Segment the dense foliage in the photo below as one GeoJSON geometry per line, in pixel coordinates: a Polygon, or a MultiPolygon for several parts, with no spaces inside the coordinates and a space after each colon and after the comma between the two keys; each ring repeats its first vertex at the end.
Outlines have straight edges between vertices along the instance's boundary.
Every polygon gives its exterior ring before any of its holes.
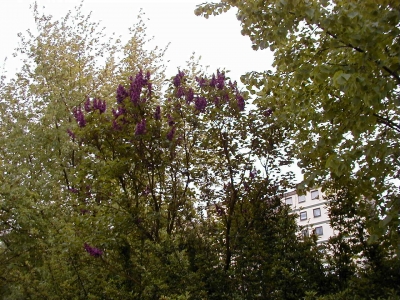
{"type": "MultiPolygon", "coordinates": [[[[124,46],[117,40],[104,41],[103,31],[78,9],[58,22],[33,7],[38,34],[28,31],[16,52],[24,61],[24,66],[9,82],[3,76],[0,87],[0,108],[1,144],[0,159],[0,298],[5,299],[303,299],[357,299],[395,296],[399,289],[398,263],[392,248],[393,231],[386,231],[372,242],[366,243],[370,238],[369,223],[377,223],[381,213],[373,201],[365,202],[356,186],[336,175],[335,186],[346,183],[334,192],[330,202],[331,225],[340,233],[324,246],[318,245],[316,236],[304,237],[299,234],[294,215],[280,200],[292,181],[291,174],[279,174],[280,167],[292,160],[291,142],[301,138],[294,121],[289,126],[282,116],[296,113],[282,99],[297,101],[295,87],[288,87],[285,95],[282,86],[270,86],[269,92],[259,83],[265,74],[250,74],[247,79],[258,88],[254,107],[249,96],[221,69],[212,74],[203,73],[194,62],[171,78],[165,79],[162,61],[164,50],[148,50],[144,24],[140,14],[131,32],[131,38],[124,46]],[[274,101],[267,97],[271,91],[277,95],[274,101]],[[375,285],[375,293],[368,293],[368,287],[375,285]]],[[[272,84],[280,75],[282,82],[291,78],[277,67],[277,74],[269,74],[272,84]]],[[[245,3],[234,2],[242,9],[245,3]]],[[[220,8],[230,7],[226,2],[220,8]]]]}
{"type": "Polygon", "coordinates": [[[1,211],[0,294],[2,299],[221,299],[248,298],[298,299],[308,290],[318,290],[314,277],[322,274],[321,262],[313,252],[315,240],[304,241],[296,235],[297,229],[294,218],[279,200],[289,178],[273,176],[282,157],[277,149],[284,144],[284,136],[275,126],[261,122],[264,115],[246,108],[248,97],[222,70],[208,76],[200,72],[182,71],[166,82],[165,92],[161,93],[161,82],[163,78],[162,51],[145,51],[144,24],[139,20],[132,32],[132,39],[123,47],[117,42],[99,43],[103,36],[97,25],[80,13],[69,14],[59,22],[33,8],[38,34],[21,35],[21,44],[16,53],[24,58],[23,68],[9,82],[3,78],[1,89],[1,211]],[[285,278],[291,278],[294,284],[288,285],[285,278]]]}
{"type": "Polygon", "coordinates": [[[351,186],[353,195],[374,201],[380,208],[384,220],[373,225],[377,236],[391,232],[389,236],[392,244],[400,254],[399,219],[400,200],[398,190],[399,170],[399,144],[400,26],[399,1],[343,1],[339,0],[329,1],[322,0],[306,1],[301,0],[287,1],[246,1],[226,0],[219,3],[201,5],[196,11],[197,14],[206,16],[219,14],[233,7],[237,8],[237,17],[242,26],[242,34],[250,37],[254,49],[268,48],[274,51],[274,70],[259,73],[255,72],[243,76],[243,80],[250,92],[256,96],[259,110],[270,109],[273,113],[273,122],[288,133],[292,142],[290,152],[292,156],[297,159],[304,174],[304,180],[298,189],[320,185],[334,190],[351,186]]]}

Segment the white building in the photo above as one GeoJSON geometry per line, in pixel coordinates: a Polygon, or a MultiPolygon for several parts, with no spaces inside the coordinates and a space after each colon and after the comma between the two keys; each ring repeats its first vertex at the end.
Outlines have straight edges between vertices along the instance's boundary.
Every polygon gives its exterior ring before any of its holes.
{"type": "Polygon", "coordinates": [[[298,195],[296,191],[289,192],[284,194],[284,198],[283,200],[285,204],[290,205],[292,212],[298,214],[297,223],[301,229],[304,235],[309,235],[313,230],[318,237],[318,243],[326,242],[329,238],[334,235],[333,229],[330,226],[328,213],[326,205],[328,201],[324,199],[324,196],[320,189],[316,189],[308,192],[304,195],[298,195]]]}

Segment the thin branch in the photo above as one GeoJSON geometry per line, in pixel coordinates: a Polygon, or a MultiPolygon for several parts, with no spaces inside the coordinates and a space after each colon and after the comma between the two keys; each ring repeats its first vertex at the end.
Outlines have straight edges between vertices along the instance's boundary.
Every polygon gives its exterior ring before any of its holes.
{"type": "Polygon", "coordinates": [[[393,129],[399,133],[400,133],[400,125],[392,121],[388,118],[383,117],[375,113],[373,113],[373,116],[377,117],[378,121],[379,122],[384,124],[393,129]]]}
{"type": "MultiPolygon", "coordinates": [[[[342,43],[360,53],[366,54],[366,51],[360,48],[355,46],[350,43],[347,43],[339,39],[336,35],[329,31],[326,31],[327,34],[333,38],[338,40],[342,43]]],[[[390,69],[386,66],[380,66],[393,77],[394,77],[396,81],[400,84],[400,76],[395,72],[390,69]]],[[[380,64],[378,60],[374,60],[375,63],[379,68],[380,64]]],[[[319,26],[323,31],[325,29],[319,26]]]]}

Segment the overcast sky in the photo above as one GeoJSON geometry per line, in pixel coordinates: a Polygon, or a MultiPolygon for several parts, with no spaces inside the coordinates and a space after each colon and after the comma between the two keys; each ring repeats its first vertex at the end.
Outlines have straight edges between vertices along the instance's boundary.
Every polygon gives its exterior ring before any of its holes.
{"type": "MultiPolygon", "coordinates": [[[[230,77],[239,81],[239,77],[246,72],[254,70],[259,71],[266,70],[271,68],[272,57],[269,51],[252,51],[250,39],[241,35],[240,30],[240,24],[237,20],[233,11],[223,15],[207,19],[195,16],[194,11],[196,5],[201,4],[203,0],[85,0],[83,6],[84,13],[92,12],[92,21],[101,21],[109,33],[114,32],[118,35],[127,36],[129,27],[134,24],[141,7],[147,18],[148,36],[154,36],[154,44],[163,47],[170,43],[169,49],[166,54],[166,60],[169,60],[167,72],[171,76],[179,66],[183,67],[193,52],[202,57],[201,64],[205,66],[210,66],[209,70],[214,72],[217,68],[231,70],[230,77]]],[[[0,58],[2,62],[7,56],[6,68],[10,76],[15,70],[16,66],[12,59],[13,50],[18,44],[17,32],[25,32],[29,28],[34,28],[34,23],[31,11],[28,7],[34,2],[29,0],[0,0],[0,31],[1,37],[0,58]]],[[[56,18],[62,17],[81,2],[77,0],[36,0],[40,9],[56,18]]]]}

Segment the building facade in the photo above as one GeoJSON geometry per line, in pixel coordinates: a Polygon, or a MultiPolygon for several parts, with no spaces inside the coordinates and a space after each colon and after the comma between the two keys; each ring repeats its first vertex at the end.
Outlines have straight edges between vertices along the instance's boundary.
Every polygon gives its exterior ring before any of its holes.
{"type": "Polygon", "coordinates": [[[305,195],[298,195],[296,191],[292,191],[284,194],[284,198],[283,199],[284,203],[290,206],[292,212],[298,215],[297,219],[297,223],[299,226],[304,236],[311,234],[313,231],[318,237],[318,243],[326,242],[330,237],[334,235],[333,229],[330,226],[327,208],[327,200],[325,200],[321,189],[309,190],[305,195]]]}

